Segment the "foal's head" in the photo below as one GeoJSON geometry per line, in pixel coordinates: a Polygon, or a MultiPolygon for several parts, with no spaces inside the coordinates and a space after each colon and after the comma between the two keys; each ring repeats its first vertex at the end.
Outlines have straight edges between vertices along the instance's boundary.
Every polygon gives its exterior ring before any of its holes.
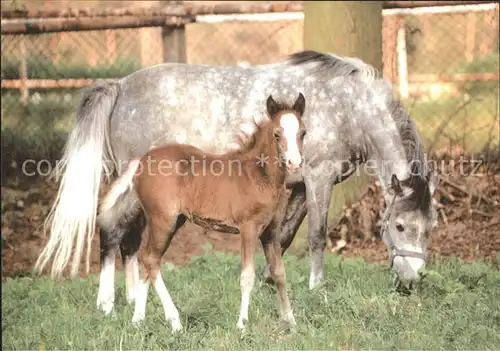
{"type": "Polygon", "coordinates": [[[305,108],[305,98],[301,92],[297,98],[292,107],[287,106],[276,102],[271,95],[268,97],[266,105],[268,114],[271,120],[274,138],[277,140],[279,152],[281,159],[289,170],[294,170],[302,166],[302,152],[303,142],[306,132],[302,118],[305,108]]]}

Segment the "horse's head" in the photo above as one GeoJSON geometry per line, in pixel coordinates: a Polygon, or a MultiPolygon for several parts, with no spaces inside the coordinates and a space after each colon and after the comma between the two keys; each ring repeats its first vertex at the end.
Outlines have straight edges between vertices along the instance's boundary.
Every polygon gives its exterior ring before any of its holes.
{"type": "Polygon", "coordinates": [[[428,238],[431,232],[437,225],[437,213],[432,200],[436,181],[430,171],[426,176],[412,175],[408,178],[400,181],[394,173],[391,178],[391,193],[389,202],[383,218],[382,229],[382,237],[389,249],[389,264],[396,273],[400,282],[410,286],[420,280],[419,270],[424,267],[427,257],[428,238]]]}
{"type": "Polygon", "coordinates": [[[305,98],[301,92],[291,108],[276,102],[271,95],[268,97],[266,105],[268,114],[273,124],[273,130],[274,136],[278,143],[279,154],[289,170],[294,170],[302,166],[303,160],[302,154],[303,142],[306,132],[305,126],[302,120],[302,116],[305,109],[305,98]]]}

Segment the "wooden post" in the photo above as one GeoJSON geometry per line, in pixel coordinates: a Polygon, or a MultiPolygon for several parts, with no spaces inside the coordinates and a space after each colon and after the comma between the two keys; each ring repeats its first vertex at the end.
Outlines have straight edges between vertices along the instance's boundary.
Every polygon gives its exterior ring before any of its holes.
{"type": "Polygon", "coordinates": [[[465,31],[466,29],[465,36],[466,38],[465,43],[466,47],[465,48],[465,58],[467,62],[473,61],[474,57],[476,38],[476,32],[477,24],[476,26],[477,21],[476,12],[472,11],[466,14],[466,26],[465,31]]]}
{"type": "Polygon", "coordinates": [[[187,62],[185,30],[184,26],[177,26],[175,27],[163,27],[162,30],[163,48],[163,52],[164,62],[172,62],[185,63],[187,62]]]}
{"type": "Polygon", "coordinates": [[[355,1],[330,2],[316,1],[303,1],[304,11],[304,47],[308,49],[333,52],[342,56],[356,56],[382,71],[382,1],[361,2],[355,1]]]}
{"type": "Polygon", "coordinates": [[[28,72],[26,58],[26,51],[25,42],[26,38],[22,35],[19,40],[20,50],[20,65],[19,70],[21,86],[20,88],[21,96],[21,101],[24,105],[28,103],[29,93],[28,86],[27,88],[28,72]]]}
{"type": "MultiPolygon", "coordinates": [[[[336,2],[304,1],[304,48],[317,51],[332,52],[342,56],[352,56],[360,58],[382,72],[382,1],[367,2],[347,1],[336,2]]],[[[360,169],[359,176],[353,175],[350,179],[334,187],[328,219],[329,226],[338,224],[342,214],[344,204],[347,206],[356,201],[367,188],[371,179],[360,169]]],[[[308,245],[305,237],[307,222],[304,221],[294,241],[293,247],[302,249],[308,245]]]]}
{"type": "Polygon", "coordinates": [[[113,64],[116,60],[117,53],[116,50],[116,30],[109,29],[111,30],[105,30],[106,36],[107,56],[107,60],[109,64],[113,64]]]}
{"type": "Polygon", "coordinates": [[[406,39],[405,34],[405,30],[404,25],[398,29],[397,36],[397,47],[398,69],[398,76],[400,97],[403,99],[407,99],[409,96],[408,73],[407,60],[406,39]]]}

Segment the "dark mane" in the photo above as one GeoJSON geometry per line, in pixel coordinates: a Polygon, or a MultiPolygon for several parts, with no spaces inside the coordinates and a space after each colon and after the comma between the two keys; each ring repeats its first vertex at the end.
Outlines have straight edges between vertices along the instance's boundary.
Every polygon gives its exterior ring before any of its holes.
{"type": "Polygon", "coordinates": [[[424,215],[428,215],[431,207],[432,200],[431,195],[429,189],[429,184],[425,177],[418,176],[413,175],[401,182],[402,185],[409,187],[413,190],[411,194],[404,198],[398,205],[399,208],[404,211],[411,211],[419,209],[424,215]]]}
{"type": "Polygon", "coordinates": [[[304,50],[291,54],[288,58],[289,62],[293,65],[299,65],[314,62],[319,63],[322,70],[330,70],[334,71],[343,72],[342,76],[343,75],[355,75],[359,73],[359,68],[354,65],[349,61],[337,56],[331,54],[319,52],[311,50],[304,50]]]}
{"type": "Polygon", "coordinates": [[[416,127],[400,100],[394,99],[391,103],[392,113],[396,121],[408,163],[410,164],[410,177],[402,181],[402,185],[412,188],[413,192],[400,203],[401,209],[408,211],[419,209],[426,215],[429,211],[432,199],[429,190],[428,174],[430,170],[427,164],[426,158],[422,144],[417,132],[416,127]]]}

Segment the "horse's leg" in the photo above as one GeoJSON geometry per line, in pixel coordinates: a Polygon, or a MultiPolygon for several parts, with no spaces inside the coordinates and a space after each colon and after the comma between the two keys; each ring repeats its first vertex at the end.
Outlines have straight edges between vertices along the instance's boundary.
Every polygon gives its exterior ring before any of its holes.
{"type": "Polygon", "coordinates": [[[139,214],[134,219],[126,230],[120,245],[120,251],[125,273],[126,291],[127,299],[128,303],[132,303],[134,299],[135,288],[139,282],[139,268],[137,254],[140,247],[142,235],[145,227],[145,217],[142,209],[139,214]]]}
{"type": "Polygon", "coordinates": [[[241,227],[241,272],[240,279],[241,299],[240,314],[237,322],[237,326],[240,330],[245,328],[245,324],[248,320],[248,311],[251,293],[252,291],[255,279],[255,249],[257,242],[259,233],[253,224],[251,225],[246,225],[241,227]]]}
{"type": "Polygon", "coordinates": [[[272,225],[266,229],[261,237],[264,252],[269,269],[270,277],[276,282],[281,318],[292,325],[296,324],[291,306],[286,289],[286,275],[284,263],[281,254],[281,246],[279,238],[276,234],[277,232],[272,225]]]}
{"type": "Polygon", "coordinates": [[[334,181],[334,177],[325,177],[325,173],[316,169],[312,172],[308,172],[305,176],[307,209],[308,213],[308,240],[311,257],[311,268],[310,273],[309,288],[312,289],[322,282],[324,274],[323,267],[324,250],[326,246],[327,220],[328,212],[334,181]]]}
{"type": "MultiPolygon", "coordinates": [[[[289,247],[293,241],[295,236],[307,213],[307,209],[305,187],[304,183],[299,183],[292,189],[292,193],[288,202],[283,220],[281,222],[280,227],[274,229],[276,238],[280,238],[281,244],[281,257],[289,247]]],[[[272,283],[273,281],[269,269],[269,265],[267,265],[264,274],[265,283],[272,283]]]]}
{"type": "Polygon", "coordinates": [[[136,291],[135,302],[135,308],[132,322],[137,322],[143,320],[145,316],[149,284],[153,283],[156,291],[161,301],[164,311],[166,320],[171,322],[172,331],[178,331],[182,329],[179,316],[179,312],[175,306],[162,277],[160,269],[162,256],[168,248],[174,235],[177,231],[185,222],[185,217],[181,216],[182,218],[176,216],[170,217],[162,217],[158,216],[150,219],[147,226],[149,233],[146,234],[146,243],[143,250],[141,262],[143,266],[142,278],[139,283],[136,291]]]}

